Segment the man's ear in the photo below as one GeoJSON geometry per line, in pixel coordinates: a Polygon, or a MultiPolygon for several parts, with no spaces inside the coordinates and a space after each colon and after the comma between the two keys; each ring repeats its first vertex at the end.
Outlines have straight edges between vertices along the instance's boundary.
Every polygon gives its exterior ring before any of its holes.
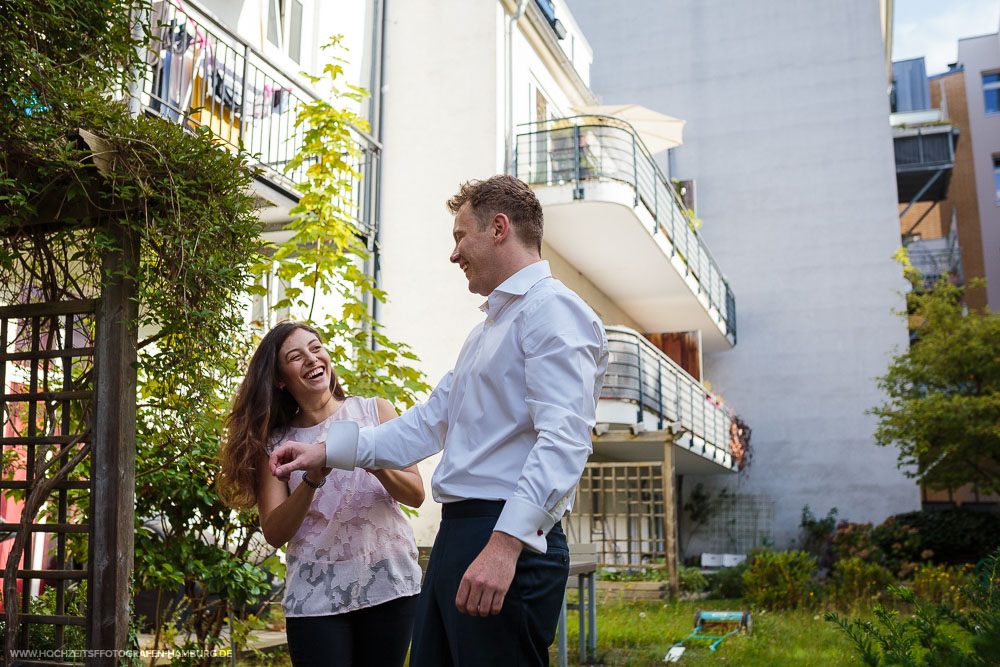
{"type": "Polygon", "coordinates": [[[508,217],[502,213],[497,213],[491,222],[491,229],[493,237],[495,243],[500,243],[504,241],[510,233],[511,229],[511,225],[508,217]]]}

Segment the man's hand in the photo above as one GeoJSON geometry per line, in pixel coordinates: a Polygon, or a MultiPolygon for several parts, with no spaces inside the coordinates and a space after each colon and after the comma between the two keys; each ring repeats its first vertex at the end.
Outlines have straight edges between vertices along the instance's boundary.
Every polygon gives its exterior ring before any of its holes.
{"type": "Polygon", "coordinates": [[[321,442],[311,443],[306,443],[295,441],[288,441],[281,446],[275,449],[270,456],[269,463],[272,474],[283,481],[287,481],[291,473],[297,470],[319,470],[324,468],[326,461],[326,454],[325,443],[321,442]]]}
{"type": "Polygon", "coordinates": [[[488,544],[467,569],[460,583],[456,599],[456,607],[460,612],[475,616],[483,616],[499,614],[515,572],[517,560],[523,547],[522,541],[503,532],[493,532],[488,544]]]}

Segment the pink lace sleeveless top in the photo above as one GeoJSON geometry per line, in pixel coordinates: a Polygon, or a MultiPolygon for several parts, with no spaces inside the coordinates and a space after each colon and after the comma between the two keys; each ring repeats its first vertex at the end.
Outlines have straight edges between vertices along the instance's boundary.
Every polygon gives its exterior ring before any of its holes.
{"type": "MultiPolygon", "coordinates": [[[[312,503],[297,532],[287,545],[286,556],[287,564],[283,608],[287,617],[331,615],[372,606],[401,597],[417,594],[420,588],[421,571],[417,563],[417,549],[409,521],[375,476],[359,468],[352,471],[332,470],[324,486],[316,490],[312,503]]],[[[306,442],[324,441],[331,422],[341,420],[357,421],[361,426],[374,426],[380,423],[375,399],[350,396],[335,414],[315,426],[290,429],[275,441],[275,446],[287,440],[306,442]]],[[[290,493],[301,483],[301,473],[294,473],[288,483],[290,493]]]]}

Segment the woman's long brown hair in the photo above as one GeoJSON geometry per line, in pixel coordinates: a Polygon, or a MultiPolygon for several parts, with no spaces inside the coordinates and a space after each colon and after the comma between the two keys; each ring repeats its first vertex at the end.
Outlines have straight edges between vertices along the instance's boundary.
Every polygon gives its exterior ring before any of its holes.
{"type": "MultiPolygon", "coordinates": [[[[221,453],[221,472],[218,483],[219,496],[226,505],[238,509],[251,507],[257,504],[257,466],[266,453],[271,435],[278,429],[286,428],[300,407],[289,392],[277,388],[277,376],[280,348],[289,335],[299,328],[321,337],[316,330],[304,324],[293,322],[282,322],[273,327],[265,336],[252,357],[245,376],[237,391],[232,411],[226,418],[226,434],[221,453]]],[[[346,396],[335,373],[331,370],[331,390],[335,398],[343,400],[346,396]]]]}

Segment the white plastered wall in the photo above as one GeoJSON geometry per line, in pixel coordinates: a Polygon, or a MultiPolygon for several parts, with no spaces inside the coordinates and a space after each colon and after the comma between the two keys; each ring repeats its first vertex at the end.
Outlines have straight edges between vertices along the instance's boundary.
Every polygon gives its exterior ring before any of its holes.
{"type": "Polygon", "coordinates": [[[896,451],[874,445],[875,419],[864,412],[883,400],[873,378],[885,371],[892,353],[907,347],[906,325],[890,311],[903,307],[901,270],[890,258],[899,243],[894,168],[878,3],[862,0],[808,4],[793,0],[735,3],[718,0],[634,0],[626,14],[615,4],[594,0],[568,0],[595,51],[591,86],[608,104],[636,103],[686,120],[685,143],[675,152],[672,176],[695,179],[703,235],[735,292],[739,341],[733,350],[705,356],[705,376],[752,428],[753,466],[741,478],[707,478],[700,481],[733,484],[740,493],[764,495],[775,503],[775,545],[785,549],[797,536],[802,507],[808,503],[819,516],[835,505],[844,519],[879,522],[890,514],[919,508],[918,488],[896,468],[896,451]]]}
{"type": "MultiPolygon", "coordinates": [[[[391,298],[379,315],[389,337],[411,344],[429,381],[435,385],[453,365],[468,333],[483,317],[478,307],[484,298],[469,293],[462,272],[448,261],[452,248],[452,217],[444,205],[464,180],[489,177],[504,170],[506,126],[504,27],[507,17],[500,3],[449,0],[434,3],[390,2],[386,40],[382,237],[382,283],[391,298]]],[[[529,81],[542,86],[556,108],[569,113],[569,92],[562,90],[519,28],[514,33],[513,80],[515,124],[529,120],[529,81]]],[[[546,250],[556,276],[581,293],[596,310],[623,318],[611,302],[562,259],[546,250]]],[[[429,497],[413,524],[418,544],[432,544],[440,516],[440,506],[431,501],[430,480],[439,459],[437,455],[419,465],[429,497]]]]}

